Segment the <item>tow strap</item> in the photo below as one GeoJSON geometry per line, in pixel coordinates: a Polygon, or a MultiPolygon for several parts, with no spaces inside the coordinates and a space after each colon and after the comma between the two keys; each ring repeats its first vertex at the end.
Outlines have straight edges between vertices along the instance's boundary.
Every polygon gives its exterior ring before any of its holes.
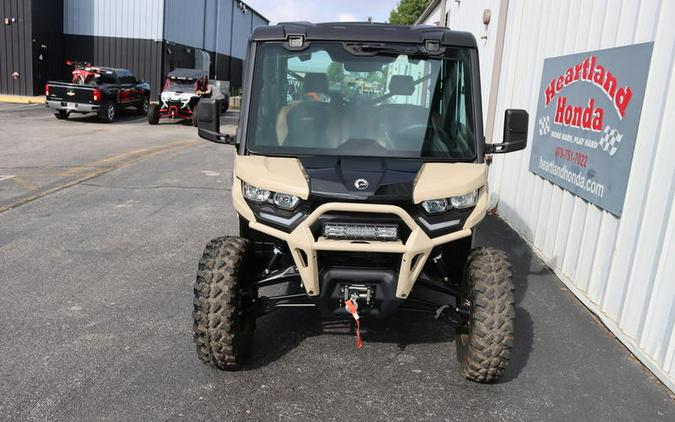
{"type": "Polygon", "coordinates": [[[361,349],[363,346],[360,334],[360,319],[359,315],[357,311],[358,307],[357,303],[351,299],[345,300],[345,307],[347,311],[351,314],[355,321],[356,327],[356,345],[358,349],[361,349]]]}

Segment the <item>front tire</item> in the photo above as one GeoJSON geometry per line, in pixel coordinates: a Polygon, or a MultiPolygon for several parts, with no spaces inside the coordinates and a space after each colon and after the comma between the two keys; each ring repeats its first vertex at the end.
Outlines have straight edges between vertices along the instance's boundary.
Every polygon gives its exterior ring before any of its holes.
{"type": "Polygon", "coordinates": [[[458,329],[456,340],[457,353],[460,369],[465,378],[479,382],[487,383],[499,380],[508,364],[512,349],[515,312],[513,294],[513,286],[510,262],[505,252],[492,248],[476,248],[468,256],[459,302],[460,306],[466,306],[469,310],[469,325],[458,329]]]}
{"type": "Polygon", "coordinates": [[[149,110],[149,99],[148,97],[144,97],[141,103],[135,108],[137,108],[137,112],[141,115],[147,115],[149,110]]]}
{"type": "Polygon", "coordinates": [[[246,310],[255,298],[255,290],[247,285],[250,255],[248,253],[248,240],[237,237],[222,237],[211,240],[207,245],[199,264],[198,273],[194,286],[193,335],[198,357],[205,364],[224,370],[239,370],[250,352],[255,328],[255,316],[246,310]]]}
{"type": "Polygon", "coordinates": [[[147,116],[148,122],[150,125],[154,125],[158,124],[160,117],[159,108],[158,104],[153,104],[149,105],[147,116]]]}

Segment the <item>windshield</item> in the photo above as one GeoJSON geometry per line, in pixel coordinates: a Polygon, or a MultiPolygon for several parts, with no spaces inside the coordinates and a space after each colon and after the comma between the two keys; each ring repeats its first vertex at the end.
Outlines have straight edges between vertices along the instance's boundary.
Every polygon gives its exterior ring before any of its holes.
{"type": "Polygon", "coordinates": [[[251,99],[251,109],[247,147],[251,152],[270,155],[339,155],[468,160],[475,158],[475,144],[471,100],[469,55],[467,49],[447,49],[443,59],[420,54],[418,46],[368,45],[368,50],[361,45],[350,46],[339,43],[313,43],[303,51],[289,51],[279,43],[263,43],[257,50],[251,99]]]}
{"type": "Polygon", "coordinates": [[[196,81],[192,80],[167,79],[165,83],[163,91],[173,92],[178,93],[192,93],[196,92],[196,81]]]}

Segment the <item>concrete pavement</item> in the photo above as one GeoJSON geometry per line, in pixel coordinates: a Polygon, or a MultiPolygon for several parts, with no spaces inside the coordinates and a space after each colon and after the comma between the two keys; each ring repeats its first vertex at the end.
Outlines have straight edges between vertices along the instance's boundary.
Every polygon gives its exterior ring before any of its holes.
{"type": "MultiPolygon", "coordinates": [[[[512,363],[503,382],[491,386],[463,380],[457,369],[452,329],[435,320],[402,313],[387,321],[364,321],[364,348],[357,351],[348,325],[322,324],[313,310],[290,310],[267,315],[259,320],[253,359],[242,372],[225,374],[198,362],[191,339],[192,286],[199,257],[207,239],[236,231],[236,218],[229,199],[232,148],[197,140],[194,128],[174,124],[152,128],[135,116],[112,126],[85,121],[57,121],[45,109],[0,111],[0,174],[21,174],[39,190],[51,183],[65,183],[69,176],[47,175],[45,181],[21,171],[70,168],[145,148],[162,147],[181,140],[190,144],[141,158],[0,212],[0,420],[281,420],[375,420],[542,421],[573,420],[614,421],[675,421],[675,405],[669,393],[592,317],[517,236],[497,217],[489,217],[478,229],[478,244],[502,247],[512,256],[517,287],[516,339],[512,363]]],[[[14,181],[0,179],[0,200],[16,201],[14,181]]]]}

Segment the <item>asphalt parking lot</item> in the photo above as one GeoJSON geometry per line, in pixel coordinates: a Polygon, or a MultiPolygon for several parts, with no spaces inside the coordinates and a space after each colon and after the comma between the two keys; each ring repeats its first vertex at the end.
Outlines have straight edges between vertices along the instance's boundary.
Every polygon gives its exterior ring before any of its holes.
{"type": "MultiPolygon", "coordinates": [[[[325,326],[313,310],[290,310],[267,315],[259,320],[253,359],[242,372],[225,374],[198,362],[191,339],[192,284],[201,250],[210,238],[236,231],[236,217],[229,200],[233,148],[199,140],[192,126],[171,122],[152,127],[131,112],[109,126],[87,116],[60,122],[41,106],[0,104],[0,421],[109,420],[371,420],[546,421],[550,420],[641,421],[675,421],[674,398],[584,309],[521,240],[498,217],[490,216],[478,229],[478,243],[507,249],[513,260],[517,302],[515,351],[504,381],[494,385],[480,385],[462,379],[456,366],[453,330],[435,319],[401,314],[387,321],[364,321],[364,349],[356,350],[349,326],[325,326]]],[[[233,132],[236,112],[227,113],[224,129],[233,132]]]]}

